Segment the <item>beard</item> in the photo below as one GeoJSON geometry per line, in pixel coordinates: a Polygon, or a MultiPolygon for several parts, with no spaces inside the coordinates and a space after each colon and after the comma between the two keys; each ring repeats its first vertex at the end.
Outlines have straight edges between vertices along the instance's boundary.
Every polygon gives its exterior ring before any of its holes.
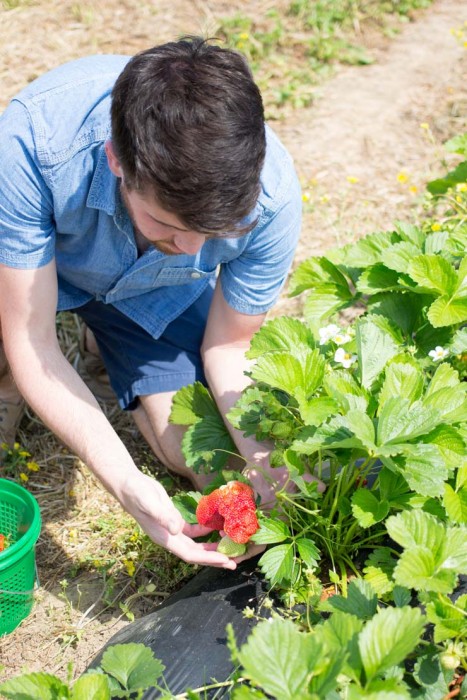
{"type": "Polygon", "coordinates": [[[183,251],[178,250],[174,244],[164,240],[152,241],[145,237],[136,224],[134,213],[131,205],[127,196],[124,184],[121,181],[120,186],[120,194],[133,227],[135,240],[138,250],[142,254],[151,246],[163,254],[168,255],[179,255],[183,253],[183,251]]]}

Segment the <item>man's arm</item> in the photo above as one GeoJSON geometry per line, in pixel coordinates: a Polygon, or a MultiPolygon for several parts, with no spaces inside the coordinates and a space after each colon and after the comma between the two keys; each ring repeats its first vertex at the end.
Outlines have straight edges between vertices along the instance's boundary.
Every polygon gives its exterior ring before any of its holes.
{"type": "Polygon", "coordinates": [[[57,298],[57,279],[55,265],[53,261],[43,267],[32,270],[12,269],[0,264],[0,316],[5,353],[18,388],[28,403],[50,429],[76,454],[85,462],[103,484],[119,501],[154,541],[189,562],[234,568],[234,564],[226,557],[212,550],[216,545],[195,543],[184,531],[193,536],[206,533],[204,528],[197,531],[187,527],[162,486],[139,471],[125,447],[109,423],[92,394],[62,353],[56,336],[55,321],[57,298]]]}
{"type": "MultiPolygon", "coordinates": [[[[223,297],[220,281],[218,281],[211,306],[202,347],[202,353],[206,378],[221,413],[224,417],[240,397],[242,390],[250,384],[250,380],[245,374],[252,364],[244,355],[249,347],[252,336],[259,330],[267,314],[253,315],[242,314],[230,307],[223,297]]],[[[271,468],[269,462],[270,446],[256,441],[253,437],[247,437],[227,423],[228,428],[240,453],[248,463],[245,472],[255,489],[260,495],[263,505],[273,504],[276,490],[287,480],[287,469],[283,468],[271,468]]]]}

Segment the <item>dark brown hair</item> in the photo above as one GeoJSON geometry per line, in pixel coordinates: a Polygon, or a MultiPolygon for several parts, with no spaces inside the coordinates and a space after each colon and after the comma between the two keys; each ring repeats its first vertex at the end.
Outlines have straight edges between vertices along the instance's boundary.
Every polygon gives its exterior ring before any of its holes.
{"type": "Polygon", "coordinates": [[[245,59],[237,52],[223,48],[199,37],[184,37],[178,41],[168,43],[139,53],[130,60],[117,80],[113,89],[111,110],[113,147],[122,168],[127,188],[152,193],[163,208],[175,214],[191,230],[221,235],[225,233],[243,233],[253,226],[242,227],[241,222],[254,208],[260,189],[259,179],[266,149],[262,99],[245,59]]]}

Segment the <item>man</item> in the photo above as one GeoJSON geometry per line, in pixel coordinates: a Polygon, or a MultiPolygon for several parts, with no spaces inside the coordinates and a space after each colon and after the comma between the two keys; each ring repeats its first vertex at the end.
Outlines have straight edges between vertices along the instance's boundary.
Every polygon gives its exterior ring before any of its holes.
{"type": "MultiPolygon", "coordinates": [[[[12,441],[25,400],[52,431],[81,458],[152,539],[188,562],[234,569],[236,563],[215,551],[215,545],[193,541],[207,529],[185,524],[161,485],[140,472],[82,379],[62,353],[56,338],[55,312],[72,308],[87,324],[87,351],[101,354],[121,408],[131,411],[137,425],[156,455],[170,470],[193,478],[180,452],[181,428],[168,423],[172,397],[179,388],[197,379],[207,382],[224,416],[247,384],[245,350],[280,293],[290,267],[300,228],[301,194],[291,159],[272,132],[265,127],[260,93],[242,56],[198,38],[186,38],[144,51],[131,59],[120,56],[95,56],[68,63],[37,79],[14,98],[0,119],[0,313],[3,341],[0,388],[3,440],[12,441]]],[[[270,500],[285,471],[269,468],[267,448],[231,429],[236,444],[250,466],[248,476],[264,502],[270,500]]]]}

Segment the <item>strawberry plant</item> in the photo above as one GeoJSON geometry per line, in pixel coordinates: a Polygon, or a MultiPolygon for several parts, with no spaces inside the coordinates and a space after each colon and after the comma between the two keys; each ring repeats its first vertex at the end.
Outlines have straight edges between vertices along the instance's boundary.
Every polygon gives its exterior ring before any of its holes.
{"type": "Polygon", "coordinates": [[[158,687],[157,682],[164,670],[162,663],[155,658],[151,650],[143,644],[130,644],[112,645],[103,654],[100,666],[87,672],[73,683],[64,682],[54,675],[40,672],[25,674],[0,684],[0,693],[3,697],[13,700],[38,700],[38,698],[62,700],[87,700],[94,698],[101,700],[110,700],[114,698],[141,698],[147,688],[158,687]]]}

